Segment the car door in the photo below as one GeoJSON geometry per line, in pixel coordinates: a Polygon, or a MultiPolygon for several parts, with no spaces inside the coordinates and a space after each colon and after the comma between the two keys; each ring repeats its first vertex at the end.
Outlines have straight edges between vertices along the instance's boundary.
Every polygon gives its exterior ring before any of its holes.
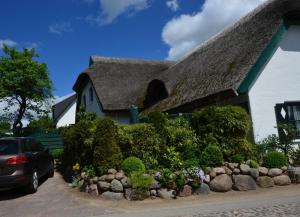
{"type": "Polygon", "coordinates": [[[33,169],[36,169],[39,176],[42,176],[44,172],[43,159],[43,157],[40,151],[39,150],[38,142],[36,140],[29,138],[25,140],[24,145],[26,151],[30,153],[33,161],[33,165],[35,168],[33,169]]]}
{"type": "Polygon", "coordinates": [[[42,144],[41,142],[37,141],[36,141],[38,148],[40,157],[40,161],[42,169],[42,174],[40,175],[45,175],[47,172],[48,174],[50,161],[49,155],[50,156],[47,150],[42,144]]]}

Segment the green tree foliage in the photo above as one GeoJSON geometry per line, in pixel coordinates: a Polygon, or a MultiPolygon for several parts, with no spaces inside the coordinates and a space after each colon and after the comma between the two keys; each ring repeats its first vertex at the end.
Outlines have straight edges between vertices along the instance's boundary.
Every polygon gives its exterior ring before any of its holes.
{"type": "Polygon", "coordinates": [[[120,149],[118,145],[118,132],[117,127],[115,123],[112,119],[106,118],[98,122],[94,136],[93,143],[94,150],[93,153],[93,166],[101,172],[107,171],[107,169],[111,168],[115,168],[119,169],[122,161],[122,154],[120,149]]]}
{"type": "Polygon", "coordinates": [[[47,115],[43,115],[45,116],[41,116],[39,119],[31,121],[28,126],[28,127],[33,128],[37,128],[49,130],[47,129],[55,129],[56,127],[52,118],[51,118],[47,115]]]}
{"type": "Polygon", "coordinates": [[[23,51],[19,51],[14,48],[10,48],[4,45],[4,55],[0,57],[0,101],[6,102],[7,106],[5,107],[6,115],[13,120],[13,132],[16,133],[18,129],[22,128],[22,118],[32,118],[32,112],[39,114],[45,112],[45,102],[52,97],[52,83],[49,77],[48,69],[46,64],[37,62],[38,53],[37,55],[34,49],[23,49],[23,51]],[[9,111],[12,107],[16,107],[18,111],[9,111]]]}
{"type": "Polygon", "coordinates": [[[297,134],[297,129],[292,124],[286,123],[282,123],[278,124],[277,128],[285,132],[285,135],[281,137],[280,138],[279,143],[277,147],[278,149],[282,150],[284,154],[288,157],[293,151],[293,141],[295,138],[297,134]]]}
{"type": "Polygon", "coordinates": [[[275,151],[273,152],[269,152],[266,156],[264,160],[264,165],[269,168],[280,168],[288,165],[288,161],[287,158],[284,154],[280,152],[275,151]]]}
{"type": "Polygon", "coordinates": [[[93,121],[97,119],[97,114],[94,112],[86,112],[85,109],[84,105],[80,105],[79,110],[76,115],[76,121],[78,122],[82,120],[89,121],[93,121]]]}
{"type": "Polygon", "coordinates": [[[125,174],[129,175],[133,172],[137,172],[144,173],[145,171],[145,166],[142,161],[138,158],[132,156],[125,159],[122,163],[121,167],[125,174]]]}
{"type": "Polygon", "coordinates": [[[11,124],[8,122],[4,121],[0,121],[0,136],[4,136],[8,133],[10,132],[11,128],[11,124]]]}
{"type": "Polygon", "coordinates": [[[214,145],[210,145],[206,147],[202,153],[200,159],[201,159],[200,164],[205,166],[214,167],[222,166],[223,164],[223,155],[221,150],[218,146],[214,145]]]}
{"type": "Polygon", "coordinates": [[[226,160],[230,160],[230,157],[235,154],[241,154],[248,158],[253,154],[254,146],[247,139],[249,135],[251,127],[251,123],[250,118],[246,111],[243,108],[235,106],[209,106],[193,113],[192,122],[192,126],[196,133],[199,137],[199,149],[202,150],[209,144],[213,144],[217,145],[222,149],[223,155],[226,160]]]}

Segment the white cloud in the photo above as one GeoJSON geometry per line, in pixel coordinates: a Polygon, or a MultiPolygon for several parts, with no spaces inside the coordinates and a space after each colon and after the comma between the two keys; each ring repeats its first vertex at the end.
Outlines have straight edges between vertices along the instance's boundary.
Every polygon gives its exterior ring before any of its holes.
{"type": "Polygon", "coordinates": [[[177,0],[168,0],[166,3],[167,7],[171,9],[171,10],[175,12],[176,11],[179,9],[179,5],[177,0]]]}
{"type": "Polygon", "coordinates": [[[91,23],[95,23],[100,26],[109,24],[116,20],[119,16],[125,13],[129,13],[133,14],[146,9],[149,5],[149,0],[99,0],[100,2],[101,7],[101,11],[99,15],[97,16],[87,16],[86,20],[91,23]]]}
{"type": "Polygon", "coordinates": [[[15,47],[17,44],[18,43],[14,41],[9,39],[0,39],[0,49],[3,49],[4,45],[6,45],[10,47],[15,47]]]}
{"type": "Polygon", "coordinates": [[[56,23],[51,25],[48,27],[49,31],[50,32],[58,35],[62,35],[64,33],[68,32],[72,32],[73,30],[72,26],[70,22],[59,22],[61,23],[56,23]]]}
{"type": "Polygon", "coordinates": [[[168,55],[168,59],[175,60],[181,58],[200,44],[207,40],[214,35],[221,31],[226,27],[232,24],[252,10],[260,4],[267,0],[206,0],[199,12],[192,14],[184,14],[169,21],[163,29],[162,34],[163,41],[170,47],[168,55]]]}

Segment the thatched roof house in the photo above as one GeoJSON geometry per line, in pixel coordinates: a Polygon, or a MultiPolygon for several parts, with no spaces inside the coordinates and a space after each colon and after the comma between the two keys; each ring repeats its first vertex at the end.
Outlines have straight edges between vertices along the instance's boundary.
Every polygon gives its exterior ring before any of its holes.
{"type": "Polygon", "coordinates": [[[296,69],[300,67],[296,60],[300,61],[300,49],[292,44],[300,44],[300,29],[298,25],[300,20],[300,0],[269,0],[236,23],[198,47],[186,57],[176,63],[138,60],[128,60],[92,57],[90,67],[84,73],[80,75],[74,87],[80,99],[82,95],[79,90],[83,88],[84,84],[87,80],[91,81],[96,92],[103,111],[117,110],[121,109],[128,110],[130,105],[137,105],[141,110],[141,117],[154,110],[166,111],[170,113],[189,112],[209,104],[236,104],[245,107],[251,114],[254,125],[254,136],[261,138],[270,133],[277,133],[273,128],[276,124],[274,108],[277,104],[282,104],[288,117],[292,117],[284,103],[286,101],[296,101],[300,100],[297,94],[300,90],[300,82],[299,73],[296,69]],[[277,86],[277,91],[272,86],[277,86]],[[269,117],[266,113],[270,113],[269,117]]]}

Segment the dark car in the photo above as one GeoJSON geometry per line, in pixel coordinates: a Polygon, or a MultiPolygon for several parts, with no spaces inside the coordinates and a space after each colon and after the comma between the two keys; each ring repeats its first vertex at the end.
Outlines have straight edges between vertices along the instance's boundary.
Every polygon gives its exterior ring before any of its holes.
{"type": "Polygon", "coordinates": [[[45,149],[42,144],[33,138],[25,137],[0,138],[0,189],[9,189],[17,187],[24,187],[27,193],[33,193],[37,191],[39,184],[39,178],[43,176],[54,177],[54,163],[53,156],[50,154],[49,149],[45,149]]]}

